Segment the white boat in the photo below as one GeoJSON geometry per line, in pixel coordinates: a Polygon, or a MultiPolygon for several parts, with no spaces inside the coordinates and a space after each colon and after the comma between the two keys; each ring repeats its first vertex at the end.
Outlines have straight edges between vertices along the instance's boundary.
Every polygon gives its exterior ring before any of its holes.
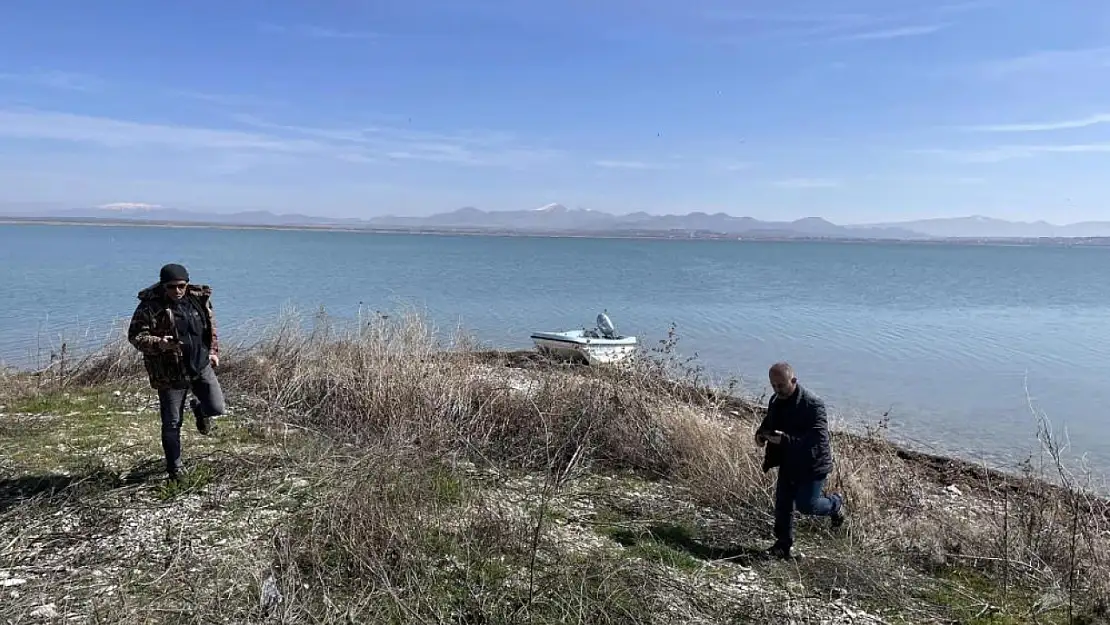
{"type": "Polygon", "coordinates": [[[554,332],[533,332],[531,337],[539,352],[562,358],[584,361],[592,365],[618,363],[629,359],[636,351],[638,344],[636,336],[622,336],[618,334],[607,314],[603,312],[597,316],[597,328],[554,332]]]}

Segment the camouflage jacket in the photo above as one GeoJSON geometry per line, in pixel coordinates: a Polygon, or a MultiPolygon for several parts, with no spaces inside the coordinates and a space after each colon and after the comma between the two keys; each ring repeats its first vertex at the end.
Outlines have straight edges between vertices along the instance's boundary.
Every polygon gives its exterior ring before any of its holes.
{"type": "MultiPolygon", "coordinates": [[[[156,284],[142,290],[138,293],[139,303],[132,317],[128,332],[128,341],[141,352],[151,386],[156,389],[187,388],[190,382],[180,345],[162,343],[162,337],[169,336],[177,337],[177,330],[173,312],[161,286],[156,284]]],[[[219,349],[215,318],[211,301],[211,288],[206,285],[189,284],[185,297],[192,299],[205,314],[205,329],[203,340],[213,355],[218,355],[219,349]]]]}

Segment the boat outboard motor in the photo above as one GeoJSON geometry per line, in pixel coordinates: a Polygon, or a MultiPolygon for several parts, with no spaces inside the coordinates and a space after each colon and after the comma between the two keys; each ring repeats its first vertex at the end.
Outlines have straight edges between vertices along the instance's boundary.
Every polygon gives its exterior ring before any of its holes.
{"type": "Polygon", "coordinates": [[[607,339],[612,339],[616,338],[616,331],[614,326],[610,319],[605,312],[603,312],[597,316],[597,326],[603,337],[607,339]]]}

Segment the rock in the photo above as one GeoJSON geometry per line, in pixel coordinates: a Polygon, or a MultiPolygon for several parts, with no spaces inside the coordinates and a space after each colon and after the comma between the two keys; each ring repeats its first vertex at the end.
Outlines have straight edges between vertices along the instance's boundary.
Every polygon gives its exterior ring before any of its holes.
{"type": "Polygon", "coordinates": [[[120,397],[122,395],[121,391],[117,390],[112,394],[116,397],[120,397]]]}
{"type": "Polygon", "coordinates": [[[960,490],[956,485],[952,484],[944,488],[944,491],[949,494],[958,497],[962,496],[962,492],[960,490]]]}
{"type": "Polygon", "coordinates": [[[0,581],[0,587],[9,587],[18,586],[26,584],[27,580],[20,578],[6,578],[0,581]]]}
{"type": "Polygon", "coordinates": [[[280,604],[283,598],[278,588],[276,580],[272,573],[271,573],[264,582],[261,589],[260,598],[260,607],[261,611],[264,615],[268,614],[280,604]]]}
{"type": "Polygon", "coordinates": [[[30,612],[30,617],[40,618],[45,620],[54,619],[59,617],[55,604],[51,603],[37,607],[30,612]]]}

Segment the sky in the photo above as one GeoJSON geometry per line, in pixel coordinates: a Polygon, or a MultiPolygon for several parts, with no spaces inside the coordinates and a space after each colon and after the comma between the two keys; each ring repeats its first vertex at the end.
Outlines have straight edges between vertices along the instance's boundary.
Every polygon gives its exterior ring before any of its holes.
{"type": "Polygon", "coordinates": [[[1062,223],[1110,217],[1110,2],[1103,0],[572,0],[192,0],[183,3],[140,0],[10,0],[0,4],[0,210],[143,204],[219,212],[261,210],[335,216],[424,215],[472,206],[488,210],[520,210],[553,203],[618,213],[723,212],[771,220],[821,216],[841,224],[973,215],[1062,223]]]}

